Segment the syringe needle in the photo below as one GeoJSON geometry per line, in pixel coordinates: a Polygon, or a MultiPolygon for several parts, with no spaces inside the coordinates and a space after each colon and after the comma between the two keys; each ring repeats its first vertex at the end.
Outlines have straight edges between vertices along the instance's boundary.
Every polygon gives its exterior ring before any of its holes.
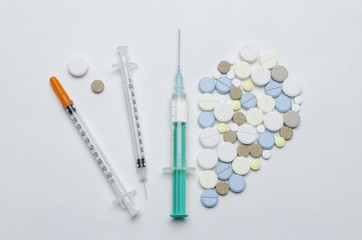
{"type": "Polygon", "coordinates": [[[178,31],[178,68],[180,68],[180,28],[178,31]]]}
{"type": "Polygon", "coordinates": [[[147,195],[146,186],[146,182],[144,180],[144,186],[145,196],[147,200],[147,195]]]}

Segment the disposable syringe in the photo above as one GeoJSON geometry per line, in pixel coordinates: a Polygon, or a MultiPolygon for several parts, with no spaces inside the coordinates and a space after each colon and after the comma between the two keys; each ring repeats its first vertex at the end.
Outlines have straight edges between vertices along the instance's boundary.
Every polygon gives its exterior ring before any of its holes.
{"type": "Polygon", "coordinates": [[[147,195],[145,183],[147,178],[147,172],[145,159],[144,154],[142,135],[139,120],[139,114],[136,102],[135,92],[131,73],[131,69],[136,68],[137,64],[129,62],[128,51],[128,46],[119,46],[117,49],[120,55],[120,62],[113,65],[114,68],[119,69],[121,73],[126,101],[128,112],[128,116],[130,124],[132,140],[133,140],[133,146],[136,159],[136,164],[138,176],[141,182],[143,182],[144,184],[146,199],[147,195]]]}
{"type": "Polygon", "coordinates": [[[164,172],[168,172],[173,174],[173,211],[170,217],[177,218],[184,218],[188,216],[186,213],[186,172],[195,172],[195,168],[186,166],[186,135],[187,113],[187,102],[183,84],[183,79],[180,67],[180,30],[178,33],[178,66],[175,78],[175,83],[174,90],[171,101],[171,115],[173,142],[172,148],[173,156],[173,161],[172,163],[173,167],[169,167],[163,168],[164,172]]]}
{"type": "Polygon", "coordinates": [[[113,204],[120,204],[123,208],[127,208],[128,211],[132,217],[136,216],[139,212],[135,207],[133,201],[133,197],[136,191],[127,192],[124,186],[121,182],[100,148],[97,144],[90,132],[81,118],[78,111],[58,80],[54,77],[51,77],[50,80],[51,85],[66,111],[79,133],[82,138],[87,145],[93,156],[99,165],[103,172],[106,178],[110,184],[116,196],[116,200],[113,201],[113,204]]]}

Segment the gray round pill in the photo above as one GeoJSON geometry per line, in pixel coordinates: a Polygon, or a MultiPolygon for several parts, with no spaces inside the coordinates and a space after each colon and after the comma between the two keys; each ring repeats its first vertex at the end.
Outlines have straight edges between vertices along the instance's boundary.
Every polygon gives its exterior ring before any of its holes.
{"type": "Polygon", "coordinates": [[[240,87],[234,87],[230,90],[229,94],[231,98],[231,99],[235,100],[239,100],[240,99],[242,95],[242,91],[240,87]]]}
{"type": "Polygon", "coordinates": [[[280,130],[280,132],[279,133],[281,137],[282,137],[286,140],[287,140],[291,139],[293,135],[293,131],[292,128],[285,126],[280,130]]]}
{"type": "Polygon", "coordinates": [[[276,66],[272,69],[271,74],[272,77],[275,81],[282,82],[287,79],[288,75],[288,71],[285,67],[281,65],[278,65],[276,66]]]}
{"type": "Polygon", "coordinates": [[[289,127],[291,128],[295,128],[299,125],[300,121],[300,117],[298,113],[294,111],[291,110],[286,113],[285,112],[283,119],[284,117],[284,124],[289,127]]]}
{"type": "Polygon", "coordinates": [[[218,70],[221,74],[225,74],[229,72],[230,70],[230,64],[226,61],[221,61],[218,65],[217,70],[218,68],[218,70]]]}
{"type": "Polygon", "coordinates": [[[104,83],[100,80],[96,80],[92,82],[91,87],[92,91],[95,93],[101,93],[104,89],[104,83]]]}
{"type": "Polygon", "coordinates": [[[226,131],[224,134],[223,138],[225,142],[227,142],[234,143],[236,140],[237,136],[236,132],[229,130],[230,131],[226,131]]]}
{"type": "Polygon", "coordinates": [[[245,123],[246,119],[245,115],[241,112],[236,112],[235,114],[234,112],[233,119],[232,117],[233,122],[239,125],[243,125],[241,124],[245,123]]]}
{"type": "Polygon", "coordinates": [[[215,188],[217,193],[220,195],[222,195],[222,196],[227,194],[229,190],[229,186],[227,182],[223,181],[219,181],[221,182],[218,182],[215,188]]]}
{"type": "Polygon", "coordinates": [[[250,155],[254,157],[255,158],[257,158],[261,156],[263,151],[263,149],[260,145],[256,144],[252,144],[254,145],[251,145],[249,151],[250,151],[250,155]]]}

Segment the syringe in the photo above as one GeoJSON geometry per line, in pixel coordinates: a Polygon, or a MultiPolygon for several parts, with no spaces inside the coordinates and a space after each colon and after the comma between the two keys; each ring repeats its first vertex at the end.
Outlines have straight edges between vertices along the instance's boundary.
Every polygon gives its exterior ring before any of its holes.
{"type": "Polygon", "coordinates": [[[136,100],[134,88],[133,81],[131,74],[131,69],[136,68],[137,64],[129,62],[128,52],[127,54],[128,46],[121,46],[117,48],[120,55],[120,63],[114,64],[113,67],[120,70],[123,82],[124,87],[123,85],[127,105],[129,122],[130,122],[131,133],[133,142],[133,146],[136,159],[136,164],[139,180],[144,183],[145,195],[147,199],[147,195],[145,183],[147,179],[147,172],[143,146],[142,135],[139,120],[138,109],[136,104],[136,100]]]}
{"type": "Polygon", "coordinates": [[[171,102],[171,118],[173,129],[173,143],[172,147],[173,157],[173,167],[169,167],[163,168],[164,172],[173,172],[173,212],[170,217],[179,218],[183,218],[188,216],[186,213],[186,172],[194,172],[196,168],[186,167],[186,135],[187,113],[187,103],[186,96],[183,85],[183,79],[180,68],[180,29],[178,35],[178,66],[175,78],[175,84],[171,102]]]}
{"type": "Polygon", "coordinates": [[[120,204],[123,208],[127,208],[128,211],[132,217],[136,216],[139,212],[135,207],[133,201],[133,197],[136,191],[127,192],[125,188],[117,176],[115,172],[112,168],[106,157],[100,148],[97,144],[90,132],[81,118],[78,111],[58,80],[54,77],[51,77],[50,80],[51,85],[62,104],[64,109],[65,109],[80,135],[87,145],[93,156],[99,165],[111,186],[116,196],[116,200],[113,201],[113,204],[120,204]]]}

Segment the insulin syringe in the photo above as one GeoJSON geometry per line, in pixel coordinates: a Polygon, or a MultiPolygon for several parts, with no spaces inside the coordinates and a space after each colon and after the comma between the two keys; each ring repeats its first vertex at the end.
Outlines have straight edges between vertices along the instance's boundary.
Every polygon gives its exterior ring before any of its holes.
{"type": "Polygon", "coordinates": [[[121,46],[116,49],[120,55],[120,62],[113,65],[114,68],[119,69],[121,73],[128,112],[128,117],[129,119],[134,151],[136,159],[136,164],[138,176],[141,182],[145,183],[144,184],[146,199],[147,195],[145,184],[147,178],[147,172],[143,146],[142,135],[139,120],[139,114],[138,109],[136,104],[136,100],[133,81],[132,77],[131,70],[132,69],[138,66],[134,63],[129,62],[128,51],[128,46],[121,46]]]}
{"type": "Polygon", "coordinates": [[[117,176],[115,172],[112,168],[106,157],[97,144],[90,132],[81,118],[78,111],[58,80],[54,77],[51,77],[50,80],[51,85],[63,106],[80,135],[88,147],[96,161],[102,170],[106,178],[110,184],[116,196],[116,200],[113,201],[113,204],[120,204],[123,208],[127,208],[128,211],[132,217],[137,215],[139,212],[135,207],[133,201],[133,197],[136,191],[127,192],[125,188],[117,176]]]}

